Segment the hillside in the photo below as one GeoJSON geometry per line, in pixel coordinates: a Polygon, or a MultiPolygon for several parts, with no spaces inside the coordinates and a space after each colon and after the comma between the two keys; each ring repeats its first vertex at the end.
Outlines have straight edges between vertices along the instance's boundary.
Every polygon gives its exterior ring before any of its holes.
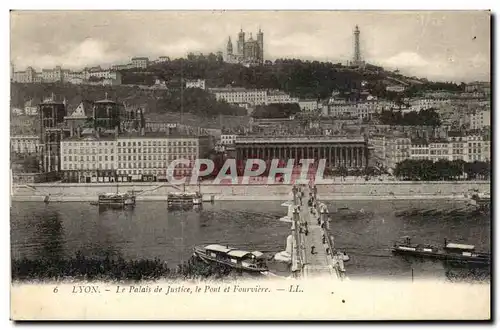
{"type": "Polygon", "coordinates": [[[335,64],[327,62],[307,61],[292,59],[277,60],[272,64],[260,66],[247,67],[237,64],[232,64],[223,62],[214,57],[199,56],[191,59],[176,59],[172,61],[153,65],[143,72],[135,72],[131,70],[122,71],[124,84],[152,84],[155,78],[162,79],[173,85],[182,79],[205,79],[208,87],[224,87],[228,85],[250,88],[265,89],[279,89],[299,98],[325,98],[331,95],[333,90],[347,91],[360,87],[363,80],[377,79],[377,73],[363,74],[354,70],[347,70],[339,64],[335,64]]]}
{"type": "Polygon", "coordinates": [[[94,101],[104,99],[106,95],[110,98],[124,103],[126,107],[132,109],[143,108],[146,114],[151,113],[160,113],[179,112],[190,113],[204,117],[223,115],[247,115],[247,110],[226,103],[217,101],[213,95],[200,89],[186,89],[183,93],[183,102],[181,102],[181,90],[149,89],[123,85],[117,86],[76,85],[59,83],[49,84],[29,84],[11,83],[11,107],[23,108],[26,101],[32,100],[35,104],[52,95],[61,100],[66,99],[69,110],[75,109],[82,100],[89,100],[94,101]]]}

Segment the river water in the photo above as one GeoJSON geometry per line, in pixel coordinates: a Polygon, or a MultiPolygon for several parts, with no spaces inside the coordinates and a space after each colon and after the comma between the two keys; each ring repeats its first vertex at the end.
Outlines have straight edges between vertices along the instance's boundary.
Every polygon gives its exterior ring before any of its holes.
{"type": "MultiPolygon", "coordinates": [[[[286,238],[290,233],[290,224],[279,220],[287,211],[280,201],[222,201],[212,204],[204,204],[201,209],[185,211],[167,211],[166,202],[139,202],[134,210],[101,210],[87,203],[63,203],[13,202],[11,209],[11,242],[12,258],[37,258],[46,256],[73,257],[78,250],[87,256],[121,255],[124,259],[159,258],[172,266],[188,260],[195,245],[217,242],[242,249],[276,253],[285,249],[286,238]]],[[[479,280],[489,280],[489,271],[472,269],[451,268],[438,261],[424,261],[392,255],[389,249],[394,242],[403,236],[411,236],[414,242],[442,245],[445,237],[450,241],[473,244],[481,251],[490,251],[490,215],[473,213],[466,209],[463,201],[351,201],[329,202],[331,226],[337,248],[347,252],[351,259],[346,265],[347,275],[352,278],[376,277],[385,278],[412,278],[425,278],[479,280]],[[440,214],[429,215],[399,216],[394,212],[408,209],[443,210],[440,214]],[[450,215],[449,210],[466,210],[461,213],[450,215]]]]}

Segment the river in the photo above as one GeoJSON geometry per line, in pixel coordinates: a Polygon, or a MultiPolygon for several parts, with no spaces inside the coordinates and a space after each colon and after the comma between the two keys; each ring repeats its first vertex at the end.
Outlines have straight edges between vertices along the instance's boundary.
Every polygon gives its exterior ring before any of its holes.
{"type": "MultiPolygon", "coordinates": [[[[278,220],[287,213],[280,201],[221,201],[214,204],[204,204],[201,209],[186,211],[167,211],[166,202],[139,202],[134,210],[101,210],[87,203],[63,203],[13,202],[11,209],[11,247],[13,259],[28,258],[38,258],[46,256],[73,257],[78,250],[87,256],[120,255],[125,259],[158,258],[172,266],[188,260],[195,245],[216,242],[252,251],[277,252],[284,250],[286,238],[290,233],[290,224],[278,220]]],[[[347,252],[351,259],[346,265],[347,275],[351,278],[377,277],[387,279],[400,278],[423,278],[479,280],[489,280],[489,272],[446,267],[440,261],[423,261],[393,256],[389,249],[393,242],[406,235],[411,236],[414,241],[441,245],[445,237],[450,241],[473,244],[481,251],[490,251],[490,215],[471,213],[469,209],[460,214],[449,215],[445,213],[429,216],[397,216],[394,211],[410,209],[435,210],[448,210],[464,209],[464,201],[422,201],[354,201],[328,202],[333,233],[336,247],[347,252]]]]}

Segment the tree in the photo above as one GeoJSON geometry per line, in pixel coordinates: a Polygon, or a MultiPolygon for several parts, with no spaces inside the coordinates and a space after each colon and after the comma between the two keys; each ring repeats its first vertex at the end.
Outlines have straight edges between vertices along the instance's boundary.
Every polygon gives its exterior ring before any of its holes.
{"type": "Polygon", "coordinates": [[[253,112],[251,117],[258,118],[287,118],[300,112],[300,107],[296,102],[291,104],[273,104],[257,106],[253,112]]]}

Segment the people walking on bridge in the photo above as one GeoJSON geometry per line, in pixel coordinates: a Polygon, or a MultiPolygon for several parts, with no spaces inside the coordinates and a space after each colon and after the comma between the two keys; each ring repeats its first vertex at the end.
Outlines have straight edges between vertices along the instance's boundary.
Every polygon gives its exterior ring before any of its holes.
{"type": "Polygon", "coordinates": [[[325,244],[326,242],[326,238],[324,234],[322,236],[322,243],[325,244]]]}

